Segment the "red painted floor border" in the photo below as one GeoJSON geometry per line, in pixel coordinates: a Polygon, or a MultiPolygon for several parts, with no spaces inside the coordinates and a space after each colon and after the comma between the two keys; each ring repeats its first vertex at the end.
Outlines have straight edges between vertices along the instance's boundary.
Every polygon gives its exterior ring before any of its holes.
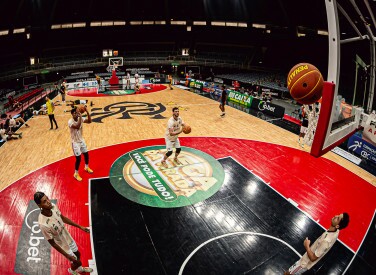
{"type": "MultiPolygon", "coordinates": [[[[333,162],[323,158],[316,159],[307,153],[296,149],[268,143],[240,139],[197,137],[181,138],[181,145],[200,149],[216,158],[232,157],[267,183],[282,195],[295,201],[300,209],[309,214],[314,220],[318,220],[321,225],[327,228],[333,215],[345,211],[350,214],[351,220],[349,227],[341,233],[340,239],[353,250],[357,250],[365,234],[376,207],[376,188],[356,175],[333,162]]],[[[18,239],[27,206],[35,191],[40,190],[45,192],[51,198],[58,199],[58,205],[64,214],[81,224],[88,225],[88,178],[108,177],[111,165],[118,157],[129,151],[140,147],[156,145],[164,145],[164,139],[160,139],[146,140],[115,145],[90,151],[90,162],[95,174],[90,175],[81,170],[82,182],[78,182],[73,179],[74,158],[70,157],[44,167],[22,178],[4,190],[0,192],[0,259],[0,274],[13,274],[18,239]]],[[[68,226],[70,231],[78,244],[85,264],[91,259],[90,240],[89,235],[75,228],[68,226]]],[[[68,262],[52,248],[51,253],[51,274],[62,274],[62,270],[68,267],[68,262]]]]}

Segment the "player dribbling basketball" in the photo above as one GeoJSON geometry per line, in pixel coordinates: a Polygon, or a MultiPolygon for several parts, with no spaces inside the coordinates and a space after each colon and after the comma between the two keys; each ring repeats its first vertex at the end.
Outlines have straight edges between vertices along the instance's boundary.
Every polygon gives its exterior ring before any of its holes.
{"type": "Polygon", "coordinates": [[[172,108],[173,115],[169,120],[167,124],[167,128],[165,136],[166,148],[167,151],[163,158],[161,162],[161,164],[164,168],[168,168],[166,161],[167,160],[169,156],[171,156],[173,152],[173,148],[176,148],[175,153],[174,162],[178,164],[182,164],[181,163],[178,159],[178,155],[180,154],[181,150],[180,142],[178,136],[182,131],[182,130],[185,125],[181,117],[179,117],[179,108],[177,107],[172,108]]]}

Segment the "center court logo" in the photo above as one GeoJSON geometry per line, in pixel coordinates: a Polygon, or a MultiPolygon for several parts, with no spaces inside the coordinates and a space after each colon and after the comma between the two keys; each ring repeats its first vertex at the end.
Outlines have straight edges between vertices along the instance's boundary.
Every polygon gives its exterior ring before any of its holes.
{"type": "Polygon", "coordinates": [[[127,153],[116,160],[112,166],[110,172],[110,182],[117,192],[131,201],[148,206],[164,208],[181,207],[197,203],[210,197],[218,191],[222,185],[224,180],[224,171],[220,163],[211,156],[201,151],[187,147],[183,147],[179,157],[180,164],[176,164],[173,160],[173,155],[167,160],[168,168],[164,168],[160,163],[166,151],[164,146],[153,146],[138,149],[127,153]]]}

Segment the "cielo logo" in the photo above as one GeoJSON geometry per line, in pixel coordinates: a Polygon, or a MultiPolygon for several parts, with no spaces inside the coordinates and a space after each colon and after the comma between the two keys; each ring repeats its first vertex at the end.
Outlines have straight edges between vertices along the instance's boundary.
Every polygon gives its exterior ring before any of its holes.
{"type": "Polygon", "coordinates": [[[224,178],[224,171],[220,163],[211,156],[201,151],[187,147],[183,147],[179,157],[180,164],[175,163],[172,156],[167,160],[168,168],[164,168],[160,163],[166,151],[164,146],[151,146],[142,148],[126,153],[115,161],[111,168],[110,175],[110,181],[116,191],[128,199],[144,205],[163,208],[180,207],[197,203],[208,198],[217,192],[223,184],[224,178]]]}

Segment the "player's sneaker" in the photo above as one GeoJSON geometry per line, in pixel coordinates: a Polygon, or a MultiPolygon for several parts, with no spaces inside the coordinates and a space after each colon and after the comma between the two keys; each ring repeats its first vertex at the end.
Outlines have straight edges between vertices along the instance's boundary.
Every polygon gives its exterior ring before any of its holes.
{"type": "Polygon", "coordinates": [[[166,161],[161,161],[161,166],[165,167],[163,168],[168,168],[168,163],[167,165],[166,161]]]}
{"type": "Polygon", "coordinates": [[[220,115],[222,118],[225,117],[225,113],[224,113],[220,115]]]}
{"type": "Polygon", "coordinates": [[[83,169],[88,173],[91,174],[93,173],[93,170],[89,167],[83,169]]]}
{"type": "Polygon", "coordinates": [[[93,269],[88,267],[82,267],[82,271],[79,272],[85,273],[83,272],[89,273],[93,272],[93,269]]]}
{"type": "Polygon", "coordinates": [[[82,181],[82,179],[78,173],[74,173],[74,178],[78,181],[82,181]]]}
{"type": "Polygon", "coordinates": [[[174,158],[174,162],[179,165],[183,165],[182,164],[178,158],[174,158]]]}
{"type": "Polygon", "coordinates": [[[70,274],[77,275],[81,275],[77,270],[73,271],[70,267],[68,270],[68,271],[70,274]]]}

